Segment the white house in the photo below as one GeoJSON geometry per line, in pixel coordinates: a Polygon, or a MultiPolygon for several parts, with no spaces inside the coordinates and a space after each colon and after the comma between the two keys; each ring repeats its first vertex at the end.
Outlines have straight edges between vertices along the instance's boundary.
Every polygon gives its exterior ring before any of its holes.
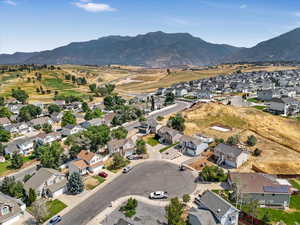
{"type": "Polygon", "coordinates": [[[124,157],[126,157],[133,154],[135,150],[135,145],[132,139],[124,139],[116,140],[118,139],[113,139],[107,143],[108,151],[109,149],[109,154],[111,155],[115,153],[119,153],[124,157]]]}
{"type": "Polygon", "coordinates": [[[69,164],[69,172],[71,173],[76,172],[82,175],[84,175],[88,173],[88,172],[95,173],[96,173],[103,169],[104,164],[103,162],[103,158],[99,155],[95,153],[85,150],[81,150],[79,154],[77,156],[77,160],[73,161],[69,164]]]}
{"type": "Polygon", "coordinates": [[[25,182],[24,187],[28,193],[30,188],[34,190],[35,190],[36,193],[38,197],[50,197],[54,198],[66,192],[66,188],[67,180],[64,174],[56,170],[48,168],[41,168],[27,181],[25,182]]]}
{"type": "Polygon", "coordinates": [[[300,102],[295,99],[288,97],[283,97],[281,98],[274,98],[269,101],[267,107],[269,111],[280,114],[287,115],[293,115],[299,112],[299,108],[300,102]]]}
{"type": "Polygon", "coordinates": [[[205,191],[200,197],[196,198],[196,202],[200,209],[194,209],[189,212],[188,218],[191,225],[211,225],[215,224],[226,225],[238,225],[239,210],[232,205],[221,197],[215,193],[211,191],[205,191]]]}
{"type": "Polygon", "coordinates": [[[238,168],[247,161],[249,157],[249,153],[246,151],[235,146],[228,145],[226,144],[221,143],[215,147],[214,150],[214,155],[217,159],[217,164],[220,165],[224,164],[230,167],[237,168],[238,168]]]}
{"type": "Polygon", "coordinates": [[[62,135],[67,136],[75,134],[80,132],[84,130],[85,129],[78,125],[66,125],[68,126],[63,127],[62,131],[62,135]]]}
{"type": "Polygon", "coordinates": [[[183,152],[184,150],[186,154],[193,156],[197,156],[199,155],[207,149],[208,149],[208,144],[203,142],[200,140],[194,137],[190,137],[190,136],[183,135],[180,139],[180,145],[183,152]]]}
{"type": "Polygon", "coordinates": [[[60,133],[58,132],[52,132],[50,133],[43,133],[39,134],[36,138],[37,143],[41,144],[39,145],[44,145],[49,144],[55,141],[61,140],[61,138],[62,138],[60,133]]]}

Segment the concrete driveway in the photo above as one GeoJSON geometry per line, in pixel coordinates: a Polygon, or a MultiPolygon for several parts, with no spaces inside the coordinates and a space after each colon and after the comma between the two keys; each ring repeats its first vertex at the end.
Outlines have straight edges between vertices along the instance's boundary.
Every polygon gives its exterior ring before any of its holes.
{"type": "Polygon", "coordinates": [[[178,170],[178,165],[162,161],[154,161],[150,162],[147,162],[137,165],[130,173],[122,175],[118,177],[110,183],[85,200],[62,217],[61,225],[80,225],[86,224],[95,216],[109,206],[111,202],[128,195],[138,195],[147,197],[150,192],[160,190],[167,191],[170,197],[174,197],[177,196],[182,197],[183,194],[188,193],[192,193],[196,188],[195,178],[190,171],[186,171],[182,172],[178,170]]]}

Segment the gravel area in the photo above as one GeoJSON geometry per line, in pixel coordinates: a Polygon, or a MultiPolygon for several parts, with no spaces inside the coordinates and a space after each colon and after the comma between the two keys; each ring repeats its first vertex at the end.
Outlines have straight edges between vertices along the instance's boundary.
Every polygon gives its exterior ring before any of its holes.
{"type": "Polygon", "coordinates": [[[126,218],[123,214],[123,213],[119,211],[119,208],[106,217],[106,218],[102,223],[102,225],[121,225],[126,224],[125,221],[130,224],[135,225],[162,225],[166,224],[165,211],[164,207],[154,206],[140,202],[138,202],[138,206],[137,207],[135,216],[131,218],[126,218]]]}

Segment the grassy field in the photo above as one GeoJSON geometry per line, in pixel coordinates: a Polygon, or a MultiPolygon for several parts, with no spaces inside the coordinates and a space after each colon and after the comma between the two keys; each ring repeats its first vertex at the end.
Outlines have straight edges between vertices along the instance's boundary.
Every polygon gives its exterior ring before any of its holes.
{"type": "MultiPolygon", "coordinates": [[[[17,171],[18,170],[15,170],[11,168],[10,169],[11,164],[10,160],[6,160],[5,162],[1,163],[0,164],[0,176],[4,176],[17,171]]],[[[23,168],[32,163],[33,161],[34,160],[30,157],[24,157],[23,160],[24,163],[23,168]]]]}
{"type": "Polygon", "coordinates": [[[249,151],[254,151],[256,147],[263,151],[262,156],[256,157],[251,156],[249,161],[242,167],[239,170],[243,172],[247,172],[252,171],[252,165],[259,166],[264,172],[271,173],[275,173],[280,172],[284,174],[289,173],[294,174],[298,174],[300,170],[300,135],[299,131],[300,127],[300,123],[296,120],[273,115],[254,108],[242,108],[213,103],[207,104],[200,104],[189,110],[184,111],[182,114],[186,120],[185,124],[186,128],[184,134],[191,135],[199,133],[216,138],[223,138],[225,141],[230,136],[239,134],[241,137],[241,141],[245,143],[248,136],[253,135],[258,139],[257,144],[253,147],[247,147],[249,151]],[[222,132],[216,131],[210,128],[213,125],[218,125],[232,128],[230,132],[222,132]],[[248,169],[244,171],[243,169],[248,169]]]}
{"type": "Polygon", "coordinates": [[[146,143],[153,147],[159,144],[159,141],[153,137],[149,137],[147,138],[146,139],[146,143]]]}

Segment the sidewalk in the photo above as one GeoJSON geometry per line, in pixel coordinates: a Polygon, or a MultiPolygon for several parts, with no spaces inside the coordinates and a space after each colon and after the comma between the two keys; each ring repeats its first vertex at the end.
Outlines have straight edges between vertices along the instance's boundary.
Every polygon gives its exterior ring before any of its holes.
{"type": "Polygon", "coordinates": [[[143,203],[155,206],[164,207],[165,207],[170,203],[167,201],[163,201],[151,200],[142,196],[130,195],[131,196],[127,196],[120,198],[113,202],[112,203],[111,207],[106,208],[105,210],[100,213],[90,221],[90,222],[86,224],[89,225],[101,224],[101,222],[115,210],[118,208],[130,198],[134,198],[135,199],[139,202],[143,202],[143,203]]]}

